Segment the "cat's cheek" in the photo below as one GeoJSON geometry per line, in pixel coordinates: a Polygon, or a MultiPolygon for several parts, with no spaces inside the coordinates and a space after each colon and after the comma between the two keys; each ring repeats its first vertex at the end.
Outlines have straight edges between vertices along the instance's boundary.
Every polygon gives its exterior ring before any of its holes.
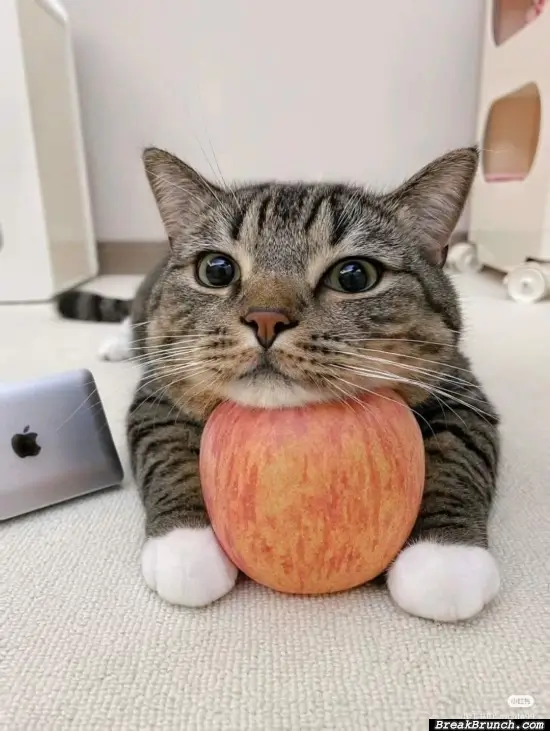
{"type": "Polygon", "coordinates": [[[389,569],[387,583],[393,599],[402,609],[411,614],[428,619],[450,622],[469,619],[479,613],[498,593],[500,582],[499,571],[495,560],[487,550],[481,547],[456,544],[445,544],[423,541],[405,548],[389,569]]]}
{"type": "Polygon", "coordinates": [[[144,579],[149,588],[157,592],[160,597],[169,603],[191,607],[200,607],[208,605],[228,593],[234,587],[238,574],[238,570],[226,555],[217,540],[211,528],[177,528],[162,536],[148,539],[143,548],[141,564],[144,579]]]}

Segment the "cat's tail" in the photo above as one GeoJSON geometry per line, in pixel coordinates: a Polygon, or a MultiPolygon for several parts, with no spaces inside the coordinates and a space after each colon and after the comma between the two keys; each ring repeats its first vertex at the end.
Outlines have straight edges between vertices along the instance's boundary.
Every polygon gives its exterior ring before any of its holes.
{"type": "Polygon", "coordinates": [[[95,322],[121,322],[129,316],[132,304],[132,300],[109,297],[95,293],[77,290],[72,290],[60,294],[56,299],[55,304],[57,311],[63,318],[77,320],[95,322]]]}

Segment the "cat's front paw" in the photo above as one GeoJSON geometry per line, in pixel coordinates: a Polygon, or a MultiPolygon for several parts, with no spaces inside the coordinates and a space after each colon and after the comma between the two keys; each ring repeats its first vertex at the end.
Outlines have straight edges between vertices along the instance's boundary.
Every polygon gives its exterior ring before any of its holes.
{"type": "Polygon", "coordinates": [[[124,337],[119,335],[117,335],[103,341],[100,346],[98,353],[100,359],[103,360],[113,362],[117,362],[129,359],[131,354],[130,346],[124,337]]]}
{"type": "Polygon", "coordinates": [[[389,590],[395,602],[403,609],[411,614],[428,619],[449,622],[468,619],[479,613],[498,593],[500,581],[498,567],[492,555],[481,547],[457,544],[445,544],[423,541],[405,548],[389,569],[387,582],[389,590]]]}
{"type": "Polygon", "coordinates": [[[217,540],[211,527],[205,528],[177,528],[165,535],[148,539],[143,548],[142,555],[142,571],[146,584],[166,601],[175,604],[191,607],[199,607],[207,605],[222,597],[232,589],[237,579],[238,570],[226,555],[217,540]]]}
{"type": "Polygon", "coordinates": [[[116,362],[129,359],[132,354],[132,327],[129,317],[118,326],[116,334],[107,339],[101,343],[98,354],[101,360],[116,362]]]}

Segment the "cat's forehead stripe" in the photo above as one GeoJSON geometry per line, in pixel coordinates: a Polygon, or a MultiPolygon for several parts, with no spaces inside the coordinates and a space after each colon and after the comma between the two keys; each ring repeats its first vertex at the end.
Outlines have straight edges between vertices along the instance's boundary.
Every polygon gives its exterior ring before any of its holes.
{"type": "Polygon", "coordinates": [[[304,245],[311,246],[313,238],[321,238],[323,244],[329,243],[333,246],[337,245],[361,219],[361,215],[365,215],[368,206],[363,190],[337,185],[273,184],[269,186],[259,186],[254,196],[254,189],[248,188],[242,190],[236,199],[239,207],[231,226],[231,237],[237,241],[246,234],[249,244],[258,245],[263,237],[268,238],[272,235],[290,234],[300,237],[304,245]]]}

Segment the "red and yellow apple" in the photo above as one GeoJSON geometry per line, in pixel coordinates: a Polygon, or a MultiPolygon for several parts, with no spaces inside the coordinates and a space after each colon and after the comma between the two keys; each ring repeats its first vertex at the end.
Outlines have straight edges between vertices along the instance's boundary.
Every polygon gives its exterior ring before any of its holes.
{"type": "Polygon", "coordinates": [[[424,449],[419,427],[410,409],[394,392],[384,391],[354,401],[324,403],[278,410],[246,408],[228,401],[217,407],[207,422],[201,442],[200,471],[205,502],[218,540],[235,565],[253,580],[283,593],[318,594],[346,590],[373,579],[391,563],[407,540],[418,514],[424,483],[424,449]]]}

